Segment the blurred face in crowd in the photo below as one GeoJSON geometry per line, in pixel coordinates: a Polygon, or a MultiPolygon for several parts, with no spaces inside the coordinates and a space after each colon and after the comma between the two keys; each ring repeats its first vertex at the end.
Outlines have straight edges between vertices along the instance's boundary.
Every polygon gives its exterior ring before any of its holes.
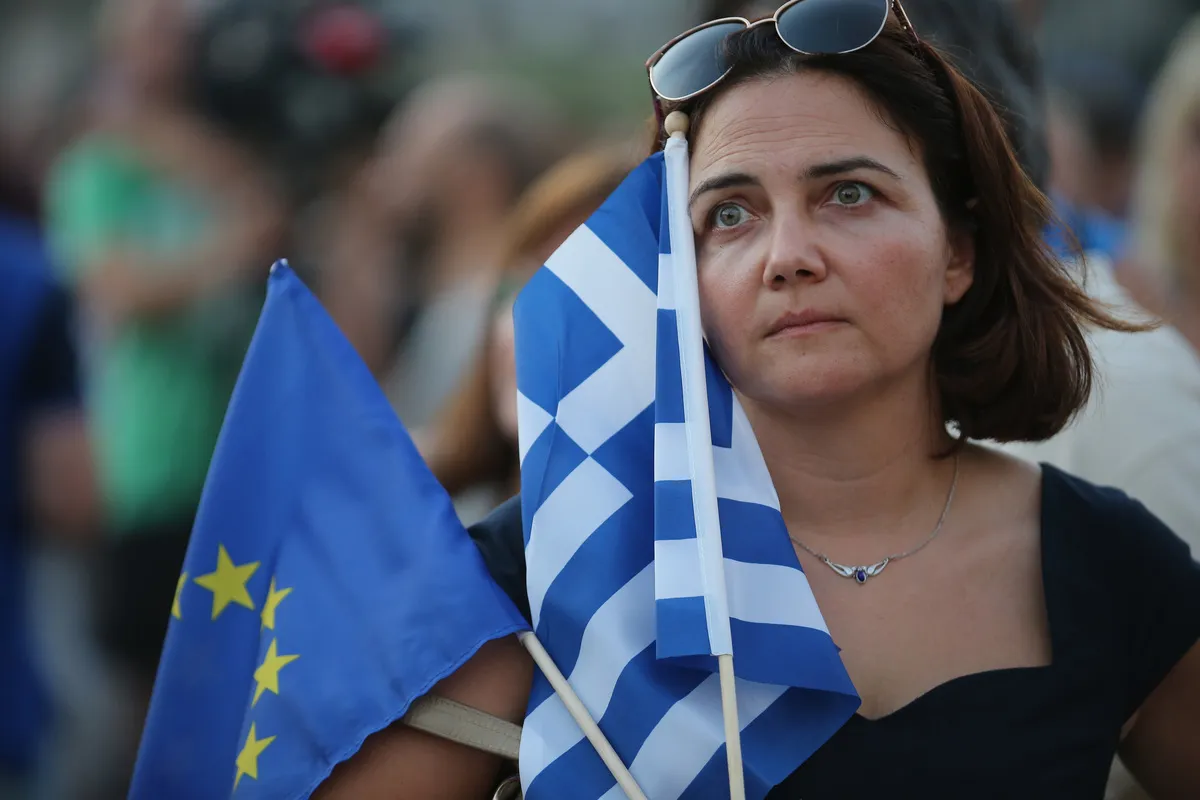
{"type": "Polygon", "coordinates": [[[1101,153],[1091,140],[1078,114],[1062,103],[1050,103],[1048,107],[1046,133],[1051,165],[1050,184],[1055,192],[1072,205],[1082,208],[1097,209],[1119,218],[1126,214],[1132,178],[1132,162],[1129,155],[1116,152],[1101,153]]]}
{"type": "Polygon", "coordinates": [[[1093,206],[1096,193],[1094,187],[1094,163],[1085,132],[1075,117],[1064,111],[1059,104],[1049,104],[1047,114],[1047,145],[1049,149],[1051,166],[1050,184],[1063,199],[1076,206],[1093,206]]]}
{"type": "Polygon", "coordinates": [[[930,355],[944,306],[960,301],[973,280],[973,247],[969,235],[951,235],[944,223],[917,147],[885,120],[855,83],[840,76],[808,71],[742,83],[718,97],[703,116],[693,137],[691,217],[696,236],[702,311],[709,343],[734,386],[752,403],[782,412],[843,401],[905,382],[928,380],[930,355]]]}
{"type": "Polygon", "coordinates": [[[187,11],[182,0],[109,0],[108,16],[109,34],[109,57],[131,89],[152,94],[167,94],[179,88],[187,61],[188,29],[187,11]]]}
{"type": "Polygon", "coordinates": [[[1187,261],[1186,272],[1195,286],[1200,289],[1200,108],[1198,108],[1187,125],[1182,142],[1176,172],[1176,179],[1172,204],[1177,210],[1179,217],[1176,228],[1184,238],[1182,244],[1187,261]]]}

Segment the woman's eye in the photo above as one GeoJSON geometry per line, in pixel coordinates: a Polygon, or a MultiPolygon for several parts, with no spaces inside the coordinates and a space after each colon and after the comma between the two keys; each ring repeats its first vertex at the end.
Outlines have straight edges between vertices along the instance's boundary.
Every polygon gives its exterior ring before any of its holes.
{"type": "Polygon", "coordinates": [[[731,228],[739,225],[746,221],[749,217],[749,212],[741,206],[735,203],[725,203],[716,207],[713,212],[712,217],[714,227],[719,228],[731,228]]]}
{"type": "Polygon", "coordinates": [[[836,203],[843,206],[854,207],[862,205],[871,199],[874,195],[874,190],[860,182],[843,182],[836,187],[833,196],[836,203]]]}

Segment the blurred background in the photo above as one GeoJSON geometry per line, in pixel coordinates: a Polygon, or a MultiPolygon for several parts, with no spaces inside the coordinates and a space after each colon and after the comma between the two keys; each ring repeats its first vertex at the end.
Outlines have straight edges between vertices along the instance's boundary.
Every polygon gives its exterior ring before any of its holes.
{"type": "MultiPolygon", "coordinates": [[[[520,284],[648,152],[650,100],[643,62],[658,46],[693,24],[720,16],[773,12],[775,3],[686,0],[444,0],[427,4],[379,0],[0,0],[0,800],[123,798],[192,520],[226,402],[259,308],[270,263],[285,256],[321,298],[367,362],[469,524],[517,489],[515,387],[509,309],[520,284]]],[[[1027,163],[1083,246],[1156,314],[1165,292],[1153,269],[1141,269],[1130,244],[1144,108],[1174,42],[1200,8],[1200,0],[963,0],[957,7],[998,6],[1005,24],[944,45],[967,69],[993,81],[1027,163]]],[[[958,12],[915,0],[910,11],[920,32],[923,16],[958,12]]],[[[1185,207],[1200,191],[1194,182],[1178,191],[1185,207]]],[[[1200,144],[1200,117],[1188,118],[1191,140],[1200,144]]],[[[1197,318],[1181,312],[1181,332],[1197,318]]]]}

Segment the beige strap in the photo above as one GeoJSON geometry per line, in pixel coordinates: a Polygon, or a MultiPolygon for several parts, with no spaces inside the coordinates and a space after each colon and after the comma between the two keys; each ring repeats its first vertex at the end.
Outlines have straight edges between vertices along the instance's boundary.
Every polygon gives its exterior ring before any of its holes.
{"type": "Polygon", "coordinates": [[[449,699],[431,695],[427,695],[415,700],[402,721],[415,729],[453,741],[514,761],[518,761],[521,727],[507,721],[449,699]]]}

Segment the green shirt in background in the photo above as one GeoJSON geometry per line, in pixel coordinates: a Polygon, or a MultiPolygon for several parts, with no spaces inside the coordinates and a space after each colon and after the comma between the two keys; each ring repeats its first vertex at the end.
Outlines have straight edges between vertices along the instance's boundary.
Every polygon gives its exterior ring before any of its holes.
{"type": "MultiPolygon", "coordinates": [[[[117,536],[164,524],[189,522],[196,508],[224,413],[253,325],[256,298],[242,295],[205,298],[171,316],[125,323],[112,330],[85,330],[85,353],[90,370],[88,390],[109,525],[117,536]]],[[[202,198],[177,180],[151,171],[133,150],[116,141],[95,137],[79,142],[64,154],[51,176],[48,197],[48,232],[59,264],[68,280],[77,279],[96,259],[115,252],[134,252],[152,266],[157,253],[169,258],[194,246],[209,231],[213,216],[202,198]]]]}

